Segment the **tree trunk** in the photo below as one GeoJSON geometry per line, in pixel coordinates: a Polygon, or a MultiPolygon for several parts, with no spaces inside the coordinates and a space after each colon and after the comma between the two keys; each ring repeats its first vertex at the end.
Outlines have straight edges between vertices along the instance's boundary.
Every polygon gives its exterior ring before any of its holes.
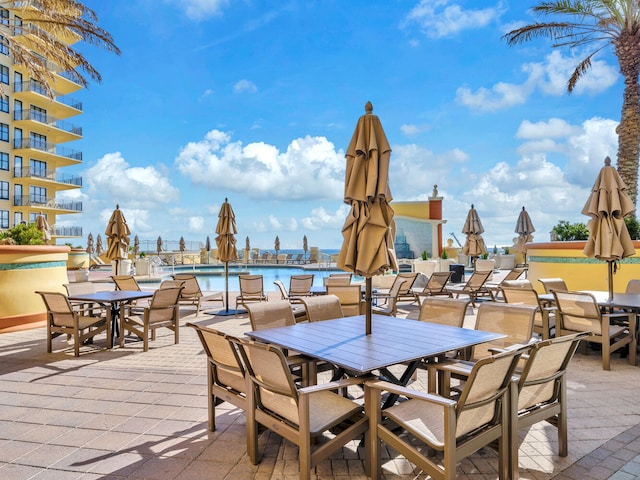
{"type": "Polygon", "coordinates": [[[638,170],[640,151],[640,86],[638,82],[640,69],[640,35],[627,31],[622,31],[615,43],[615,48],[619,63],[621,73],[624,77],[625,87],[623,95],[623,102],[620,122],[616,130],[618,137],[618,156],[617,167],[621,177],[627,187],[626,192],[636,205],[638,182],[638,170]]]}

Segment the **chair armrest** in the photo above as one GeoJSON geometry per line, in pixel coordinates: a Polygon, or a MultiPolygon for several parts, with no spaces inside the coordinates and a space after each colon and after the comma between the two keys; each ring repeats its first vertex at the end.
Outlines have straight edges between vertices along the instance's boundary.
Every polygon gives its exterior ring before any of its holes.
{"type": "Polygon", "coordinates": [[[365,388],[370,388],[380,390],[414,399],[418,399],[443,406],[455,406],[457,402],[441,396],[428,393],[405,387],[389,382],[378,380],[375,381],[369,380],[365,382],[365,388]]]}

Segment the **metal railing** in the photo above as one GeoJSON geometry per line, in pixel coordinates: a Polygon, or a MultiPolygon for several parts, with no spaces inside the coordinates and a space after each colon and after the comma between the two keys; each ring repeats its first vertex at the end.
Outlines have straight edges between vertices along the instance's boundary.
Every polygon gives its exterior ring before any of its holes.
{"type": "Polygon", "coordinates": [[[14,140],[14,149],[33,149],[43,151],[52,154],[80,161],[82,161],[82,152],[71,149],[65,147],[61,147],[56,144],[44,140],[36,139],[23,138],[14,140]]]}
{"type": "Polygon", "coordinates": [[[72,201],[57,200],[54,198],[48,198],[41,196],[22,195],[22,196],[14,196],[14,206],[36,206],[60,210],[69,210],[77,212],[82,212],[82,202],[72,201]]]}
{"type": "Polygon", "coordinates": [[[14,169],[14,178],[36,178],[45,179],[51,181],[70,185],[83,186],[82,177],[71,176],[60,174],[55,170],[39,169],[35,169],[28,167],[18,167],[14,169]]]}
{"type": "MultiPolygon", "coordinates": [[[[27,81],[17,82],[14,83],[14,92],[18,93],[23,92],[33,92],[47,97],[47,92],[44,86],[38,82],[32,79],[27,81]]],[[[70,97],[61,95],[61,96],[56,95],[55,101],[61,103],[77,110],[82,111],[82,102],[74,99],[70,97]]]]}
{"type": "Polygon", "coordinates": [[[59,226],[55,225],[51,227],[51,234],[60,237],[83,237],[83,231],[82,227],[76,226],[59,226]]]}
{"type": "Polygon", "coordinates": [[[82,136],[82,127],[63,121],[51,116],[44,112],[29,110],[14,110],[14,120],[31,120],[37,122],[80,136],[82,136]]]}

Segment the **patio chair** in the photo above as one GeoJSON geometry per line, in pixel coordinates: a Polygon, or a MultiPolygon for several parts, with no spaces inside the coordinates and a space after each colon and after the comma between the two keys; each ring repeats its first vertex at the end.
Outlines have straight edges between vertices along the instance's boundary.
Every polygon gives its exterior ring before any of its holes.
{"type": "Polygon", "coordinates": [[[224,306],[223,292],[213,292],[209,293],[205,296],[202,291],[195,275],[191,274],[176,274],[171,277],[176,281],[183,282],[183,290],[182,290],[179,303],[183,305],[196,305],[196,316],[198,315],[202,302],[219,302],[224,306]]]}
{"type": "Polygon", "coordinates": [[[74,356],[78,358],[80,350],[80,346],[86,342],[91,342],[95,336],[102,332],[106,332],[107,344],[107,348],[109,348],[111,335],[110,324],[104,316],[93,316],[83,315],[78,311],[74,310],[66,295],[59,292],[45,292],[37,291],[44,301],[47,311],[47,353],[52,353],[52,339],[62,334],[73,337],[74,341],[74,356]]]}
{"type": "Polygon", "coordinates": [[[305,308],[302,304],[294,302],[287,291],[283,283],[279,280],[275,280],[274,283],[278,289],[281,295],[281,299],[286,301],[290,303],[294,314],[295,322],[298,323],[308,320],[307,313],[305,308]]]}
{"type": "Polygon", "coordinates": [[[294,325],[296,323],[291,304],[287,301],[283,300],[276,300],[274,301],[246,304],[245,307],[248,311],[252,330],[256,330],[294,325]]]}
{"type": "Polygon", "coordinates": [[[110,266],[105,262],[98,256],[94,256],[96,257],[90,257],[90,263],[89,270],[92,270],[97,269],[104,266],[110,266]]]}
{"type": "Polygon", "coordinates": [[[503,338],[473,346],[467,359],[457,359],[428,364],[428,392],[438,392],[444,396],[448,396],[451,388],[451,377],[463,381],[468,377],[473,366],[478,360],[509,349],[530,345],[532,338],[534,317],[537,309],[531,306],[500,303],[491,302],[480,305],[477,315],[475,329],[483,331],[505,334],[503,338]]]}
{"type": "Polygon", "coordinates": [[[458,327],[462,327],[468,306],[470,301],[466,299],[440,298],[435,297],[426,297],[420,307],[418,318],[421,321],[458,327]]]}
{"type": "Polygon", "coordinates": [[[125,340],[124,336],[127,331],[143,339],[143,351],[148,352],[149,336],[150,333],[152,341],[156,339],[156,330],[162,327],[167,328],[174,332],[174,344],[179,344],[179,300],[182,287],[177,288],[168,288],[156,290],[148,306],[144,308],[142,314],[136,315],[130,314],[120,318],[120,347],[124,347],[125,340]]]}
{"type": "MultiPolygon", "coordinates": [[[[135,278],[131,275],[113,275],[111,277],[115,284],[117,290],[136,291],[142,291],[138,283],[135,278]]],[[[143,299],[139,300],[134,300],[127,308],[140,312],[140,310],[149,306],[150,299],[143,299]]]]}
{"type": "MultiPolygon", "coordinates": [[[[90,302],[69,300],[74,310],[77,310],[81,315],[90,316],[94,316],[106,314],[106,308],[94,302],[90,302]]],[[[65,284],[64,286],[67,292],[67,296],[71,297],[75,295],[91,294],[96,293],[95,283],[91,282],[72,282],[74,283],[65,284]]]]}
{"type": "Polygon", "coordinates": [[[263,283],[263,275],[238,275],[239,283],[240,293],[236,298],[236,312],[237,312],[239,304],[246,305],[251,302],[258,302],[267,301],[268,299],[264,292],[263,283]]]}
{"type": "Polygon", "coordinates": [[[351,273],[330,273],[329,276],[331,278],[348,278],[349,280],[349,282],[351,282],[353,274],[351,273]]]}
{"type": "Polygon", "coordinates": [[[415,299],[419,304],[421,297],[432,296],[445,296],[452,297],[452,293],[446,289],[447,284],[452,276],[453,272],[449,271],[450,272],[433,272],[424,287],[421,291],[414,291],[415,299]]]}
{"type": "Polygon", "coordinates": [[[492,301],[494,300],[493,293],[485,285],[486,282],[492,272],[493,271],[484,271],[480,272],[476,271],[471,276],[464,286],[460,288],[447,288],[447,291],[453,294],[458,298],[462,294],[469,296],[472,307],[476,306],[476,299],[480,297],[489,297],[492,301]]]}
{"type": "Polygon", "coordinates": [[[545,293],[550,294],[555,290],[560,291],[568,291],[567,285],[563,279],[559,278],[542,278],[538,281],[544,286],[545,293]]]}
{"type": "Polygon", "coordinates": [[[259,463],[258,441],[258,424],[262,425],[298,446],[300,471],[299,478],[306,480],[311,478],[314,467],[352,440],[360,438],[368,429],[368,418],[363,414],[362,406],[334,392],[337,389],[363,383],[363,379],[349,378],[323,385],[316,385],[306,388],[297,387],[288,367],[287,360],[282,351],[272,346],[259,343],[238,340],[237,344],[245,364],[252,387],[246,412],[248,455],[253,465],[259,463]],[[324,435],[331,430],[332,435],[324,435]]]}
{"type": "Polygon", "coordinates": [[[334,295],[317,295],[319,296],[304,297],[301,300],[306,310],[309,323],[310,322],[314,322],[344,317],[340,303],[340,299],[334,295]]]}
{"type": "Polygon", "coordinates": [[[402,281],[395,280],[388,294],[384,295],[379,294],[375,294],[374,297],[376,304],[372,305],[372,313],[377,314],[391,316],[397,316],[397,304],[400,292],[410,280],[402,281]],[[377,303],[381,300],[385,300],[383,304],[377,303]]]}
{"type": "Polygon", "coordinates": [[[525,271],[525,268],[517,267],[510,270],[500,282],[496,283],[492,283],[488,282],[485,284],[487,288],[491,290],[495,300],[501,293],[501,288],[504,282],[514,281],[519,279],[525,271]]]}
{"type": "Polygon", "coordinates": [[[510,469],[512,473],[512,478],[518,478],[519,473],[518,458],[518,431],[544,420],[556,427],[558,440],[558,455],[565,458],[568,454],[567,417],[567,390],[566,369],[576,350],[580,340],[588,336],[588,332],[579,333],[533,343],[528,353],[524,368],[517,378],[517,395],[512,395],[511,402],[511,408],[517,417],[517,421],[512,422],[511,437],[511,450],[510,469]]]}
{"type": "Polygon", "coordinates": [[[293,303],[300,303],[301,297],[309,296],[311,295],[310,290],[313,285],[314,279],[314,274],[304,274],[300,275],[291,275],[288,294],[289,294],[289,300],[293,303]]]}
{"type": "Polygon", "coordinates": [[[323,284],[325,287],[332,286],[349,286],[351,283],[351,276],[335,276],[331,275],[328,277],[323,277],[323,284]]]}
{"type": "Polygon", "coordinates": [[[625,293],[634,294],[640,294],[640,280],[638,279],[631,279],[627,284],[626,288],[625,293]]]}
{"type": "Polygon", "coordinates": [[[412,289],[415,282],[418,276],[417,272],[408,272],[404,273],[398,273],[392,285],[388,290],[384,289],[377,289],[378,294],[390,294],[394,287],[398,282],[401,286],[396,297],[397,301],[408,300],[412,302],[416,301],[416,297],[412,289]]]}
{"type": "Polygon", "coordinates": [[[435,479],[452,480],[456,478],[456,466],[462,459],[493,442],[498,442],[498,476],[502,479],[509,478],[509,427],[512,416],[508,401],[513,372],[520,357],[521,351],[511,351],[481,359],[473,365],[466,383],[457,401],[422,392],[382,381],[367,381],[365,385],[365,403],[370,422],[370,437],[368,442],[371,479],[377,479],[382,477],[382,441],[416,466],[419,470],[435,479]],[[408,399],[382,410],[382,392],[399,395],[408,399]],[[416,441],[431,449],[441,452],[441,456],[429,458],[414,446],[416,441]]]}
{"type": "Polygon", "coordinates": [[[536,307],[536,313],[534,319],[534,333],[541,335],[544,340],[548,339],[552,337],[552,332],[555,328],[556,319],[555,312],[555,307],[548,307],[544,306],[530,281],[526,280],[515,280],[511,281],[506,281],[501,284],[502,295],[506,303],[515,304],[528,305],[536,307]]]}
{"type": "Polygon", "coordinates": [[[336,295],[339,299],[344,316],[351,316],[360,315],[362,312],[362,300],[361,285],[327,285],[327,295],[336,295]]]}
{"type": "Polygon", "coordinates": [[[235,338],[214,329],[198,325],[187,323],[186,325],[195,329],[201,342],[207,358],[208,410],[208,427],[211,432],[215,431],[215,407],[226,401],[246,412],[248,402],[246,396],[247,388],[245,374],[245,369],[235,343],[235,338]]]}
{"type": "Polygon", "coordinates": [[[558,321],[556,327],[556,335],[562,336],[585,331],[589,331],[590,335],[584,339],[602,345],[603,370],[610,370],[610,363],[611,353],[618,350],[626,345],[629,345],[629,363],[635,366],[636,348],[636,324],[635,313],[625,312],[605,314],[601,312],[596,299],[593,295],[583,292],[565,292],[554,290],[553,294],[556,302],[558,321]]]}

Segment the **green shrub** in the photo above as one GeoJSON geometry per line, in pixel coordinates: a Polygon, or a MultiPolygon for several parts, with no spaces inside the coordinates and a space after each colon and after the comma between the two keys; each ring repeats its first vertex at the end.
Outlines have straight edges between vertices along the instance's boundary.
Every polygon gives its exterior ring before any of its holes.
{"type": "Polygon", "coordinates": [[[427,260],[428,258],[428,254],[426,250],[424,250],[421,254],[421,259],[423,260],[427,260]]]}
{"type": "Polygon", "coordinates": [[[441,257],[441,259],[448,259],[448,255],[446,250],[444,249],[443,249],[441,257]]]}
{"type": "Polygon", "coordinates": [[[632,239],[636,240],[640,239],[640,224],[635,216],[627,217],[624,218],[627,228],[632,239]]]}
{"type": "Polygon", "coordinates": [[[0,239],[10,238],[14,240],[17,245],[44,245],[43,237],[43,233],[38,229],[34,223],[28,224],[21,223],[11,228],[5,232],[0,233],[0,239]]]}
{"type": "Polygon", "coordinates": [[[589,232],[585,224],[580,222],[572,224],[564,220],[560,220],[558,224],[553,227],[553,231],[558,241],[587,240],[589,235],[589,232]]]}

